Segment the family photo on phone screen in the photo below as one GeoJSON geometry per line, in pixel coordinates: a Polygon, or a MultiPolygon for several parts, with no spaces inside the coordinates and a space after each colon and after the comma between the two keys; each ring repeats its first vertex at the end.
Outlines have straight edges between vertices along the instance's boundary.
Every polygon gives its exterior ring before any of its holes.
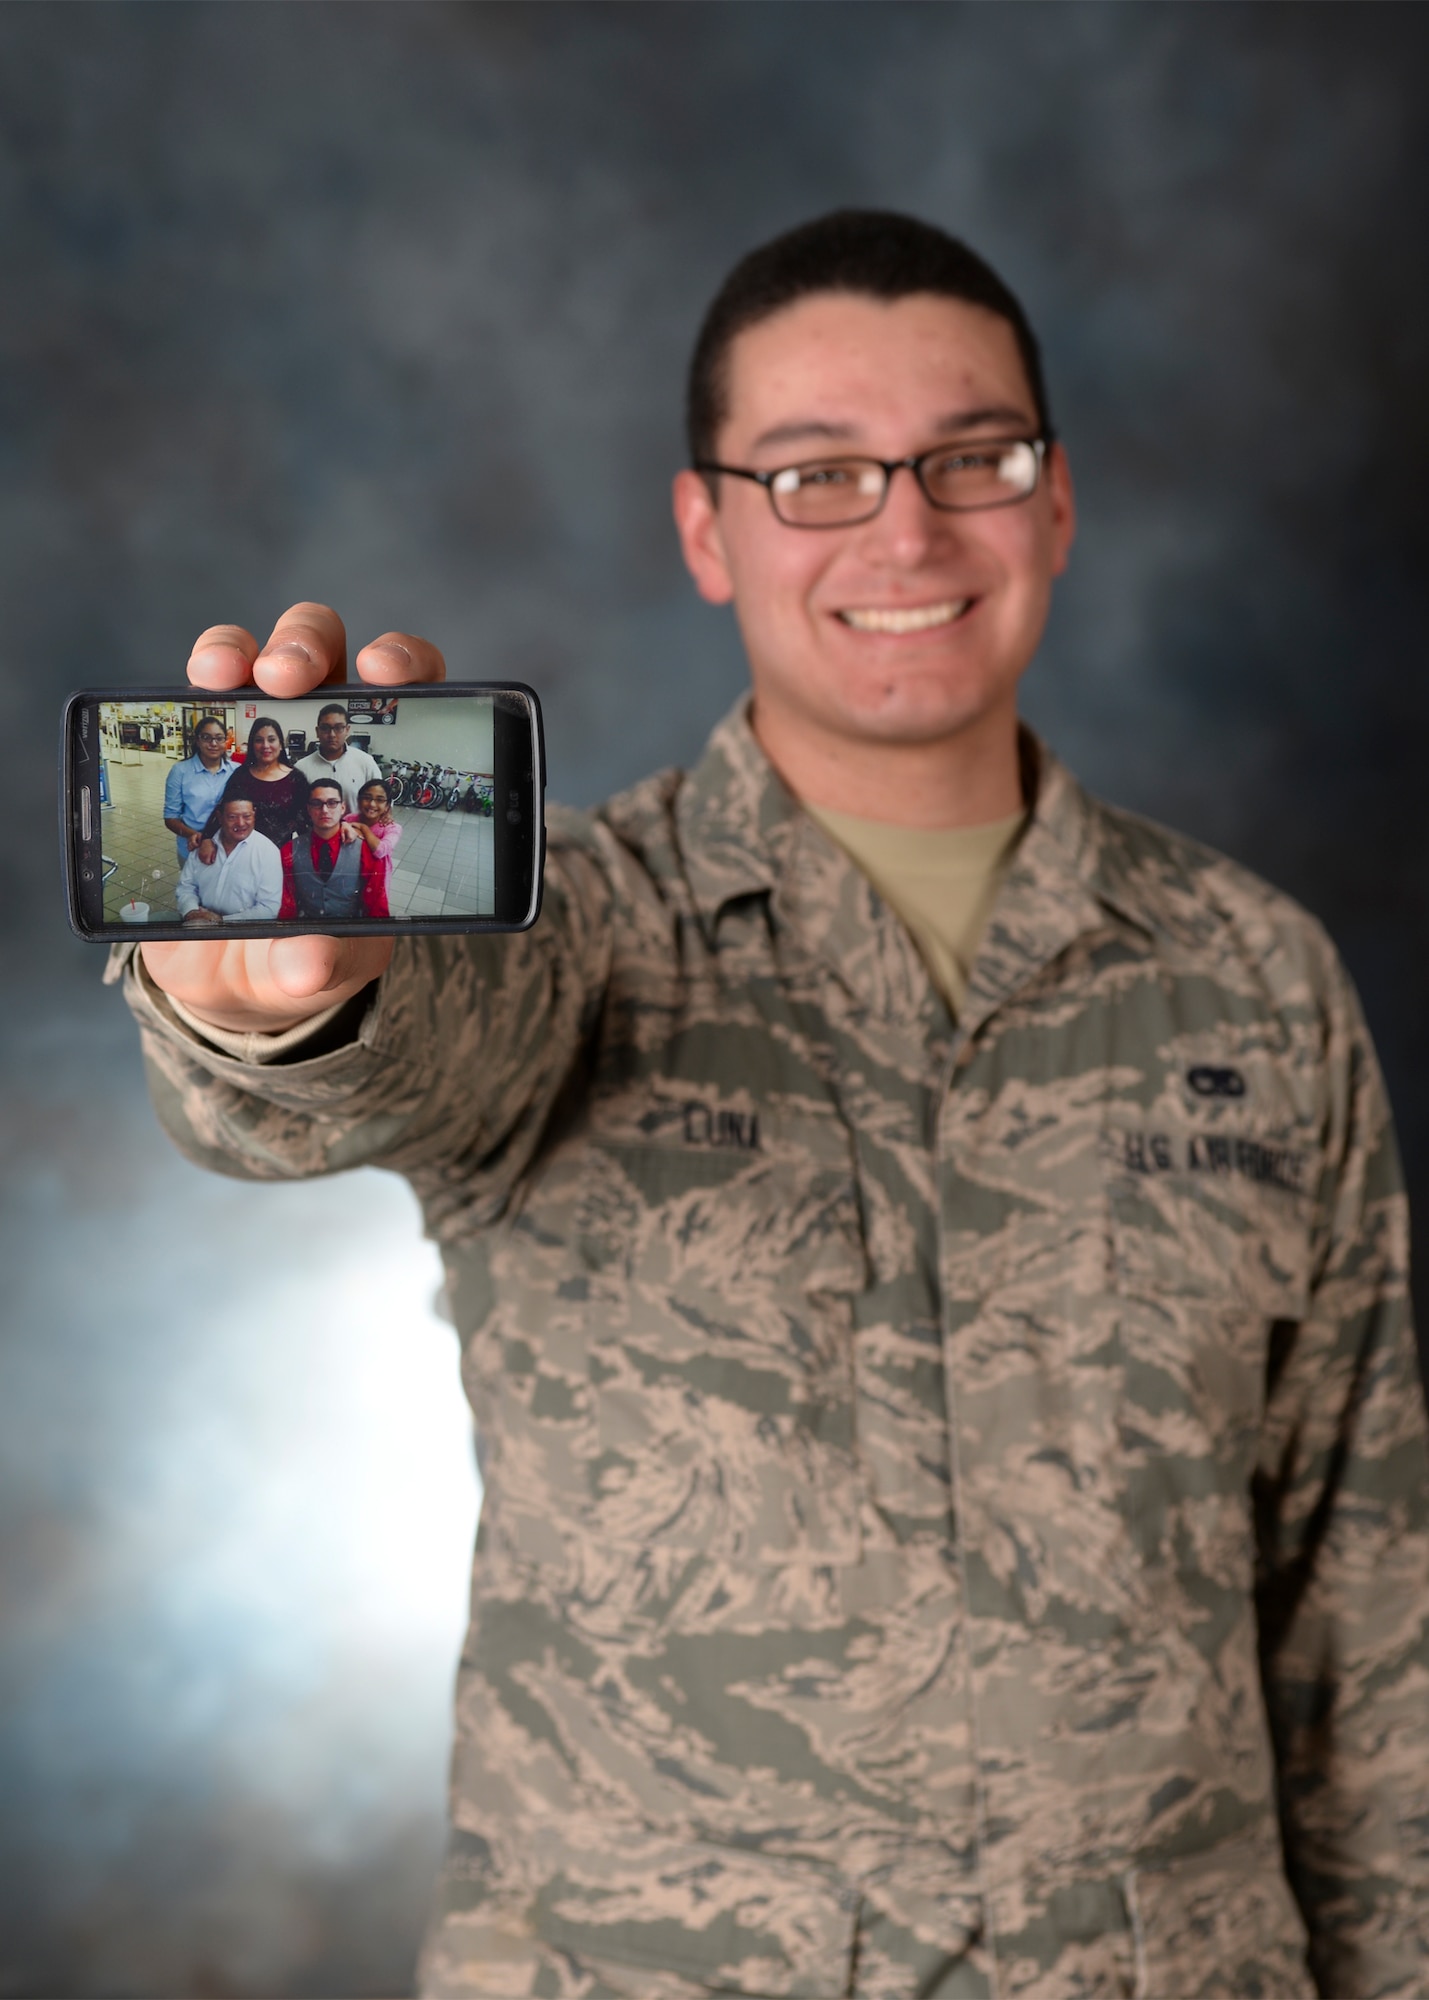
{"type": "Polygon", "coordinates": [[[285,921],[299,925],[492,916],[496,907],[493,706],[486,695],[424,703],[373,694],[281,701],[247,692],[206,704],[189,699],[99,702],[100,806],[104,921],[132,925],[181,923],[197,932],[216,924],[285,921]]]}

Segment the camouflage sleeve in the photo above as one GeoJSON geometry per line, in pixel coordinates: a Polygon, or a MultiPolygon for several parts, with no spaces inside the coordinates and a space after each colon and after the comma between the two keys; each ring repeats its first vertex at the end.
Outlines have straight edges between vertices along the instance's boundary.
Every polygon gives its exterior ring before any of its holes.
{"type": "Polygon", "coordinates": [[[1429,1454],[1408,1293],[1408,1218],[1396,1148],[1378,1065],[1349,982],[1336,964],[1327,1019],[1330,1086],[1313,1292],[1305,1320],[1276,1328],[1256,1489],[1259,1609],[1263,1683],[1277,1755],[1287,1866],[1309,1928],[1313,1971],[1322,1994],[1346,2000],[1422,1995],[1429,1987],[1429,1454]]]}
{"type": "Polygon", "coordinates": [[[605,831],[586,820],[582,836],[552,844],[541,918],[526,934],[402,938],[354,1035],[305,1058],[301,1040],[278,1061],[245,1060],[195,1033],[141,971],[134,952],[121,972],[126,998],[138,1020],[151,1095],[162,1127],[189,1158],[212,1170],[252,1179],[304,1178],[374,1163],[407,1174],[426,1207],[428,1227],[446,1240],[495,1216],[529,1160],[599,1010],[609,969],[612,889],[605,831]]]}

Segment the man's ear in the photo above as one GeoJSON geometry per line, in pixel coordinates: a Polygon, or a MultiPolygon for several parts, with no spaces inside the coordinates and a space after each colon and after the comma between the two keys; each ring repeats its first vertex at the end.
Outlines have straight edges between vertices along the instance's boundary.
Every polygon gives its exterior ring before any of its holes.
{"type": "Polygon", "coordinates": [[[1046,477],[1051,503],[1053,530],[1053,575],[1060,575],[1065,572],[1076,530],[1076,507],[1070,467],[1065,450],[1059,442],[1054,442],[1049,450],[1046,477]]]}
{"type": "Polygon", "coordinates": [[[672,491],[673,511],[683,556],[699,594],[708,602],[722,605],[731,601],[735,592],[725,553],[718,512],[703,474],[684,468],[675,475],[672,491]]]}

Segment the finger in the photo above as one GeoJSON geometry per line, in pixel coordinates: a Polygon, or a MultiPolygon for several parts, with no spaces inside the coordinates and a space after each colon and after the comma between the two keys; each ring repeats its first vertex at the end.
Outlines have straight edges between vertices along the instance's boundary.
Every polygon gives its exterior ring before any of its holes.
{"type": "Polygon", "coordinates": [[[141,942],[139,949],[145,964],[150,973],[156,975],[162,970],[166,958],[171,954],[173,947],[166,943],[141,942]]]}
{"type": "Polygon", "coordinates": [[[342,621],[330,607],[304,601],[288,609],[278,621],[268,641],[253,663],[253,677],[264,691],[278,698],[297,698],[329,683],[342,684],[346,674],[346,633],[342,621]]]}
{"type": "Polygon", "coordinates": [[[392,939],[340,939],[312,936],[274,939],[268,958],[268,975],[277,990],[294,1000],[337,1000],[378,976],[391,956],[392,939]]]}
{"type": "Polygon", "coordinates": [[[200,946],[178,941],[161,942],[147,941],[140,943],[140,953],[154,984],[180,1000],[185,1000],[198,989],[210,983],[219,961],[211,954],[222,953],[223,945],[200,946]]]}
{"type": "Polygon", "coordinates": [[[216,625],[205,630],[196,641],[188,661],[187,676],[192,684],[216,692],[227,692],[249,683],[252,678],[252,664],[258,653],[258,641],[246,629],[233,625],[216,625]]]}
{"type": "Polygon", "coordinates": [[[446,666],[443,653],[430,642],[415,636],[397,632],[388,632],[364,647],[357,656],[355,664],[359,677],[370,684],[392,686],[443,681],[446,677],[446,666]]]}

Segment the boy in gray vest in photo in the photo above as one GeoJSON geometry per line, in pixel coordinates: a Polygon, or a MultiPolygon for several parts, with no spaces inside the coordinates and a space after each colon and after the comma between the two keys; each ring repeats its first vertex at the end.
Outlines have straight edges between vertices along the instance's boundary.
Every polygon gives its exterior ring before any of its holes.
{"type": "Polygon", "coordinates": [[[341,785],[335,779],[319,779],[311,785],[307,806],[310,835],[305,839],[299,834],[283,849],[284,883],[280,917],[325,920],[350,920],[375,913],[367,906],[379,877],[365,843],[342,825],[346,802],[341,785]]]}

